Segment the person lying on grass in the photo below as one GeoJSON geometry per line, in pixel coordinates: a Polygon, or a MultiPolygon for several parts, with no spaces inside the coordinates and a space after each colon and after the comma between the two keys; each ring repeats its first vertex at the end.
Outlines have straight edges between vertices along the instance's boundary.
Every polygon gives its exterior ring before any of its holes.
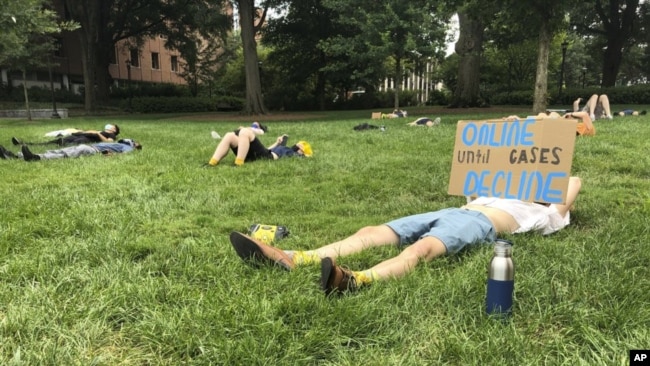
{"type": "Polygon", "coordinates": [[[537,231],[544,235],[559,231],[570,223],[569,211],[577,197],[581,187],[581,180],[577,177],[570,177],[565,204],[543,204],[507,199],[480,197],[459,208],[451,208],[399,218],[382,225],[365,227],[343,240],[312,250],[304,251],[282,250],[259,241],[239,232],[231,232],[230,237],[231,243],[239,257],[249,263],[265,263],[291,270],[298,266],[320,263],[321,269],[320,285],[326,295],[355,290],[375,282],[403,276],[411,271],[421,262],[428,262],[439,256],[454,254],[467,246],[485,242],[493,242],[499,233],[518,233],[537,231]],[[405,248],[400,254],[365,270],[352,271],[337,265],[337,258],[361,252],[369,248],[389,245],[405,248]]]}
{"type": "Polygon", "coordinates": [[[215,166],[232,150],[236,157],[234,164],[239,167],[245,163],[261,159],[269,159],[276,160],[284,157],[301,156],[311,157],[313,153],[312,149],[309,143],[305,141],[301,141],[290,147],[286,146],[288,136],[284,135],[277,138],[276,142],[267,147],[262,144],[253,128],[249,127],[244,127],[232,132],[226,133],[219,143],[213,155],[207,164],[210,166],[215,166]]]}
{"type": "Polygon", "coordinates": [[[70,135],[56,138],[56,139],[44,142],[25,142],[15,137],[11,138],[13,145],[53,145],[66,146],[84,144],[106,142],[114,142],[120,132],[119,126],[112,124],[106,124],[103,131],[90,130],[74,132],[70,135]]]}
{"type": "Polygon", "coordinates": [[[626,116],[639,116],[639,115],[643,116],[647,114],[647,111],[645,110],[639,111],[631,109],[625,109],[615,113],[615,116],[623,117],[626,116]]]}
{"type": "MultiPolygon", "coordinates": [[[[594,124],[593,126],[592,119],[588,112],[582,111],[565,113],[563,116],[554,111],[546,113],[542,112],[533,118],[540,119],[553,119],[560,118],[575,119],[579,119],[578,123],[576,127],[576,135],[581,136],[593,136],[597,133],[594,124]]],[[[525,120],[525,118],[516,116],[515,114],[504,118],[510,120],[516,119],[521,120],[525,120]]]]}
{"type": "Polygon", "coordinates": [[[47,160],[65,158],[77,158],[84,155],[92,155],[97,154],[110,155],[120,153],[127,153],[136,150],[141,150],[143,145],[131,139],[121,139],[117,142],[114,142],[77,145],[54,150],[49,150],[43,153],[35,154],[25,144],[21,148],[21,153],[14,154],[0,145],[0,158],[6,159],[11,158],[22,158],[26,161],[30,161],[47,160]]]}
{"type": "Polygon", "coordinates": [[[429,119],[431,118],[425,117],[421,117],[410,123],[407,123],[407,125],[412,126],[422,126],[431,127],[439,125],[441,121],[440,117],[438,117],[434,120],[429,119]]]}
{"type": "Polygon", "coordinates": [[[597,119],[612,119],[613,117],[611,112],[609,100],[607,95],[603,94],[600,95],[594,94],[585,102],[584,108],[580,109],[580,103],[583,98],[577,98],[573,103],[573,112],[583,111],[588,113],[592,121],[594,121],[597,119]]]}

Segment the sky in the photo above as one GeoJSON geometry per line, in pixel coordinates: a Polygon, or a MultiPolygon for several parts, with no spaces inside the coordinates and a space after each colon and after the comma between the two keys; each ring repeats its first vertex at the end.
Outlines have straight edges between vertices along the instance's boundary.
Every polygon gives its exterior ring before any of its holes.
{"type": "Polygon", "coordinates": [[[458,22],[458,18],[456,14],[454,14],[451,19],[450,22],[450,29],[448,32],[449,37],[450,35],[450,40],[447,44],[446,52],[446,56],[448,56],[454,53],[455,51],[455,43],[458,39],[459,26],[458,22]]]}

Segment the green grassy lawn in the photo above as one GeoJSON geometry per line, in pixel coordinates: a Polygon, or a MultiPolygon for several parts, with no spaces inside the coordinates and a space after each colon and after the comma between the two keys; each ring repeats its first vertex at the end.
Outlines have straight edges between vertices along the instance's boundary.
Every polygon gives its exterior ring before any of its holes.
{"type": "MultiPolygon", "coordinates": [[[[446,194],[457,120],[494,118],[527,111],[514,109],[464,111],[472,114],[444,114],[439,128],[407,127],[408,119],[370,121],[370,111],[276,116],[267,119],[270,130],[261,140],[269,145],[280,133],[290,134],[290,142],[305,138],[314,148],[314,158],[254,162],[235,169],[231,153],[218,167],[204,168],[216,145],[209,131],[224,133],[251,120],[226,116],[139,116],[32,121],[0,120],[0,144],[12,150],[11,135],[39,141],[45,132],[68,127],[98,129],[107,123],[119,123],[123,136],[138,139],[144,146],[141,152],[108,157],[99,156],[28,163],[20,160],[0,161],[0,196],[0,364],[51,365],[314,365],[496,365],[627,365],[629,349],[650,349],[650,251],[648,247],[650,220],[650,116],[597,120],[597,136],[577,139],[572,173],[581,177],[584,185],[568,228],[545,238],[534,233],[506,236],[513,241],[516,270],[514,313],[509,323],[500,323],[483,314],[487,269],[493,248],[479,246],[424,264],[400,280],[389,280],[339,298],[326,298],[318,288],[319,267],[304,267],[288,273],[274,267],[255,269],[238,259],[227,238],[232,230],[246,231],[252,223],[285,224],[292,234],[277,245],[289,249],[310,249],[348,236],[364,225],[379,224],[398,217],[463,204],[464,198],[446,194]],[[354,132],[351,127],[363,122],[386,124],[387,131],[354,132]]],[[[338,260],[352,269],[367,268],[398,252],[398,248],[380,248],[338,260]]],[[[418,110],[435,118],[436,110],[418,110]]]]}

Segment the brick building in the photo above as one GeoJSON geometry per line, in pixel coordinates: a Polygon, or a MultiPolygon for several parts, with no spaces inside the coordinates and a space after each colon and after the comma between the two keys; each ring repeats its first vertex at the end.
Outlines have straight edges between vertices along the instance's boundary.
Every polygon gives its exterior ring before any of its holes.
{"type": "MultiPolygon", "coordinates": [[[[160,36],[148,39],[140,49],[128,49],[123,41],[115,46],[109,64],[109,72],[115,84],[126,83],[130,78],[133,82],[187,84],[179,74],[182,70],[182,59],[178,51],[166,49],[164,45],[165,39],[160,36]]],[[[52,78],[55,89],[66,89],[78,93],[84,84],[80,42],[78,36],[71,32],[64,32],[59,39],[59,46],[52,58],[52,63],[56,66],[52,67],[52,78]]],[[[32,70],[27,72],[26,81],[28,87],[37,86],[50,87],[50,79],[48,70],[32,70]]],[[[10,84],[15,87],[22,86],[23,80],[22,73],[0,68],[0,81],[5,84],[10,84]]],[[[66,13],[61,0],[54,0],[55,9],[61,14],[66,13]]],[[[228,10],[232,15],[232,8],[228,10]]]]}

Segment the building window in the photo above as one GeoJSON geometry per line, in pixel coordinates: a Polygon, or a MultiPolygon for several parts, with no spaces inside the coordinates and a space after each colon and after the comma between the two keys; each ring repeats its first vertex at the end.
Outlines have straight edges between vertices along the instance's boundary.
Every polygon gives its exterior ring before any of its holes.
{"type": "Polygon", "coordinates": [[[159,58],[159,54],[155,52],[152,52],[151,55],[151,61],[152,69],[160,69],[159,58]]]}
{"type": "Polygon", "coordinates": [[[131,67],[140,67],[139,60],[139,54],[137,49],[131,49],[130,52],[130,57],[131,67]]]}
{"type": "Polygon", "coordinates": [[[171,68],[172,72],[178,72],[178,57],[176,56],[171,56],[171,68]]]}
{"type": "Polygon", "coordinates": [[[53,55],[57,57],[63,57],[63,42],[61,38],[55,38],[54,43],[54,48],[53,55]]]}

